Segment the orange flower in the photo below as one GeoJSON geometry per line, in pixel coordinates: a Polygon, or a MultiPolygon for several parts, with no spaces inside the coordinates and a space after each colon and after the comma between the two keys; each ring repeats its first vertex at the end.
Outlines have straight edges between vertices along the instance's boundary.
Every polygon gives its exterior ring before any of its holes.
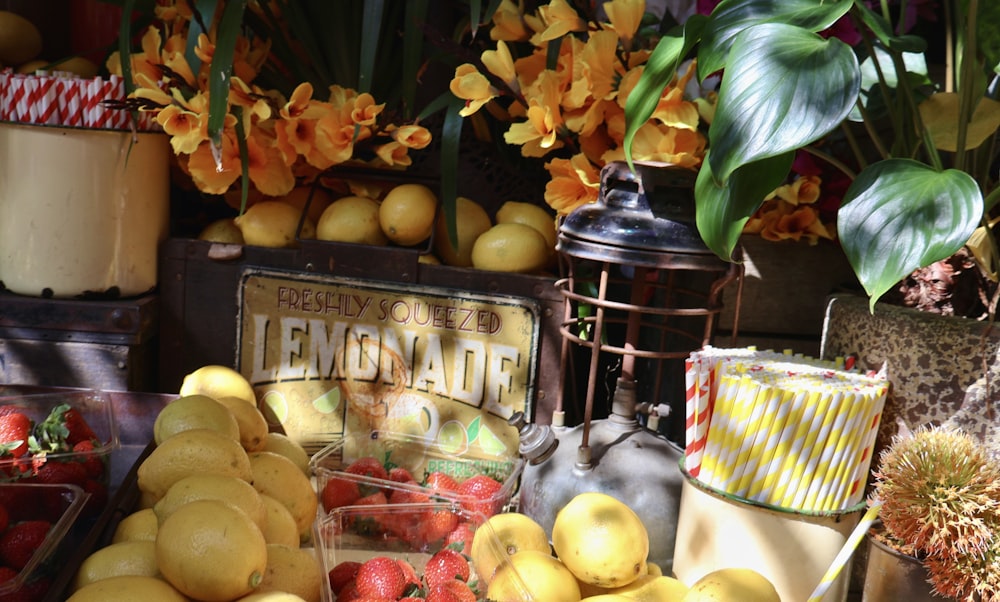
{"type": "Polygon", "coordinates": [[[552,0],[548,5],[539,7],[538,12],[546,28],[537,36],[539,41],[531,40],[538,45],[542,45],[538,42],[547,42],[561,37],[571,32],[587,31],[587,24],[566,0],[552,0]]]}
{"type": "Polygon", "coordinates": [[[207,140],[203,141],[194,152],[188,154],[187,169],[198,189],[209,194],[224,194],[240,176],[242,170],[238,146],[231,131],[223,132],[221,150],[218,164],[213,154],[211,143],[207,140]]]}
{"type": "Polygon", "coordinates": [[[558,130],[563,124],[558,101],[559,94],[557,74],[546,70],[539,77],[536,83],[540,92],[538,101],[533,100],[527,110],[527,121],[512,124],[504,136],[504,140],[509,144],[521,145],[522,155],[526,157],[542,157],[550,151],[562,147],[563,143],[558,138],[558,130]]]}
{"type": "Polygon", "coordinates": [[[409,149],[422,149],[427,147],[432,140],[431,134],[425,127],[417,125],[406,125],[402,126],[392,126],[387,128],[387,131],[391,133],[393,140],[402,146],[409,149]]]}
{"type": "Polygon", "coordinates": [[[482,54],[481,59],[485,67],[494,75],[503,81],[515,91],[519,91],[519,86],[516,71],[511,53],[506,43],[502,40],[497,42],[497,49],[484,51],[482,54]]]}
{"type": "Polygon", "coordinates": [[[464,117],[474,114],[485,104],[496,97],[497,91],[490,85],[488,80],[471,64],[458,65],[455,71],[455,75],[449,86],[452,93],[457,97],[466,101],[466,106],[459,112],[464,117]]]}
{"type": "Polygon", "coordinates": [[[560,215],[567,215],[577,208],[585,204],[594,202],[598,199],[600,184],[600,171],[584,155],[578,154],[569,159],[561,159],[557,158],[545,164],[545,168],[549,171],[551,178],[546,184],[544,197],[547,204],[555,210],[560,215]]]}
{"type": "Polygon", "coordinates": [[[512,0],[503,0],[493,15],[493,26],[490,31],[490,38],[495,41],[527,41],[532,34],[523,17],[523,0],[516,6],[512,0]]]}
{"type": "Polygon", "coordinates": [[[772,196],[779,198],[792,205],[809,204],[815,203],[820,197],[821,178],[816,175],[804,175],[798,177],[790,183],[781,186],[772,193],[772,196]]]}
{"type": "Polygon", "coordinates": [[[645,0],[617,0],[610,2],[606,2],[602,5],[617,36],[621,39],[623,48],[631,50],[633,38],[638,29],[645,11],[645,0]]]}

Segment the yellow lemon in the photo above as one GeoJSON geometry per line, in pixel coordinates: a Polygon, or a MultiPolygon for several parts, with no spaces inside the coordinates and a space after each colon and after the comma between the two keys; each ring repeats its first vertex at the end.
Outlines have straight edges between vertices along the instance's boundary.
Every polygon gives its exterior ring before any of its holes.
{"type": "Polygon", "coordinates": [[[247,481],[237,477],[207,473],[205,474],[191,474],[175,482],[161,499],[154,505],[153,510],[160,525],[180,507],[192,501],[203,499],[215,499],[225,501],[244,511],[263,532],[267,523],[267,510],[256,489],[247,481]]]}
{"type": "Polygon", "coordinates": [[[303,598],[291,593],[283,592],[256,592],[240,598],[234,602],[306,602],[303,598]]]}
{"type": "Polygon", "coordinates": [[[85,57],[77,56],[71,57],[56,64],[52,68],[52,70],[72,73],[84,79],[91,79],[97,76],[99,69],[98,65],[85,57]]]}
{"type": "Polygon", "coordinates": [[[320,602],[324,573],[313,551],[308,549],[280,544],[267,544],[267,567],[263,580],[256,591],[263,592],[270,591],[292,593],[309,602],[320,602]]]}
{"type": "MultiPolygon", "coordinates": [[[[291,247],[295,245],[301,214],[301,210],[287,203],[279,201],[260,201],[252,205],[241,215],[234,218],[234,222],[241,231],[246,245],[276,248],[291,247]]],[[[299,237],[306,239],[315,237],[316,224],[306,217],[299,237]]]]}
{"type": "Polygon", "coordinates": [[[457,246],[452,245],[448,235],[447,223],[443,212],[439,213],[435,223],[434,242],[434,250],[440,260],[448,266],[468,267],[472,265],[472,250],[476,240],[482,233],[490,229],[492,225],[491,219],[483,207],[474,201],[465,197],[457,197],[456,201],[455,214],[457,233],[457,246]]]}
{"type": "Polygon", "coordinates": [[[660,575],[643,575],[628,585],[608,590],[607,593],[621,595],[633,600],[644,602],[667,602],[674,601],[678,602],[683,599],[689,589],[685,584],[672,577],[660,575]]]}
{"type": "Polygon", "coordinates": [[[31,21],[16,13],[8,11],[0,11],[0,63],[14,66],[23,64],[37,57],[42,52],[43,42],[40,31],[31,21]]]}
{"type": "Polygon", "coordinates": [[[238,425],[240,444],[248,451],[261,451],[264,447],[269,427],[263,414],[255,405],[251,405],[236,397],[219,397],[216,401],[227,408],[233,415],[238,425]]]}
{"type": "Polygon", "coordinates": [[[438,201],[437,197],[431,189],[421,184],[409,183],[396,186],[387,193],[379,207],[379,222],[382,230],[390,241],[402,246],[411,246],[416,245],[428,239],[433,231],[438,201]]]}
{"type": "Polygon", "coordinates": [[[200,240],[228,244],[244,244],[244,240],[242,232],[235,222],[233,218],[223,218],[211,222],[201,230],[197,238],[200,240]]]}
{"type": "Polygon", "coordinates": [[[238,397],[256,406],[256,397],[253,387],[245,377],[238,371],[228,366],[211,364],[199,368],[184,377],[179,393],[180,396],[202,394],[216,399],[229,396],[238,397]]]}
{"type": "Polygon", "coordinates": [[[603,593],[605,594],[597,594],[585,597],[581,599],[581,602],[627,602],[631,599],[623,595],[603,593]]]}
{"type": "Polygon", "coordinates": [[[158,518],[151,507],[137,510],[121,519],[115,529],[111,542],[116,543],[127,541],[154,541],[158,527],[158,518]]]}
{"type": "Polygon", "coordinates": [[[429,253],[425,253],[418,256],[418,263],[426,264],[431,265],[440,265],[441,263],[440,259],[435,255],[429,253]]]}
{"type": "Polygon", "coordinates": [[[155,443],[159,444],[171,436],[183,431],[195,429],[211,429],[236,441],[240,440],[239,424],[231,411],[224,405],[206,395],[197,394],[176,398],[161,409],[154,420],[153,431],[155,443]]]}
{"type": "Polygon", "coordinates": [[[188,598],[167,582],[157,577],[129,575],[123,575],[100,580],[79,589],[68,598],[66,602],[190,602],[188,598]]]}
{"type": "Polygon", "coordinates": [[[513,554],[506,563],[499,565],[487,589],[487,600],[543,600],[547,602],[577,602],[582,599],[576,579],[564,564],[550,554],[533,550],[525,550],[513,554]]]}
{"type": "Polygon", "coordinates": [[[646,575],[659,576],[663,574],[662,569],[659,565],[651,561],[647,561],[647,568],[646,575]]]}
{"type": "Polygon", "coordinates": [[[318,224],[320,218],[323,212],[333,201],[333,197],[329,191],[322,187],[316,187],[314,191],[312,186],[297,186],[284,196],[272,200],[279,200],[294,207],[300,211],[306,209],[306,203],[309,203],[307,215],[313,224],[318,224]]]}
{"type": "Polygon", "coordinates": [[[267,566],[266,542],[259,528],[241,509],[221,500],[203,499],[193,501],[178,508],[160,526],[155,544],[158,567],[163,577],[182,593],[198,600],[211,601],[227,601],[250,593],[260,584],[267,566]]]}
{"type": "Polygon", "coordinates": [[[388,241],[379,224],[379,206],[377,202],[367,197],[355,196],[347,196],[336,200],[325,209],[317,225],[317,236],[318,240],[363,244],[379,246],[386,245],[388,241]]]}
{"type": "Polygon", "coordinates": [[[51,64],[50,60],[41,59],[37,59],[30,60],[17,66],[16,73],[23,74],[32,74],[36,71],[44,68],[51,64]]]}
{"type": "Polygon", "coordinates": [[[292,546],[298,546],[300,542],[299,530],[295,519],[285,505],[270,495],[258,494],[267,512],[267,519],[263,532],[267,543],[282,544],[292,546]]]}
{"type": "Polygon", "coordinates": [[[530,226],[543,235],[551,252],[554,252],[557,241],[557,233],[554,216],[540,206],[531,203],[514,201],[507,201],[496,211],[496,223],[519,223],[530,226]]]}
{"type": "Polygon", "coordinates": [[[191,474],[206,473],[233,476],[248,481],[254,479],[247,453],[237,441],[210,429],[194,429],[181,432],[164,440],[142,461],[137,469],[137,484],[140,491],[149,493],[152,501],[159,501],[174,483],[191,474]]]}
{"type": "Polygon", "coordinates": [[[709,573],[698,579],[690,588],[686,595],[682,598],[682,602],[727,602],[733,600],[739,600],[743,602],[781,602],[779,595],[770,580],[752,569],[740,568],[722,568],[709,573]]]}
{"type": "Polygon", "coordinates": [[[491,580],[496,569],[506,557],[525,550],[532,550],[550,554],[551,550],[547,534],[542,526],[529,516],[515,512],[493,514],[483,525],[476,529],[470,551],[471,560],[481,578],[487,582],[491,580]]]}
{"type": "Polygon", "coordinates": [[[649,546],[648,532],[637,514],[623,502],[607,494],[596,492],[587,492],[576,495],[557,513],[552,530],[552,543],[556,554],[580,580],[603,587],[612,588],[627,585],[645,573],[649,546]]]}
{"type": "Polygon", "coordinates": [[[82,562],[74,578],[73,591],[95,582],[114,576],[131,575],[155,577],[159,574],[155,552],[155,544],[151,541],[127,541],[118,543],[114,543],[94,551],[82,562]]]}
{"type": "Polygon", "coordinates": [[[543,235],[530,226],[519,223],[502,223],[494,226],[480,235],[474,244],[471,255],[472,265],[479,269],[494,271],[525,273],[538,272],[549,262],[551,251],[543,235]]]}
{"type": "Polygon", "coordinates": [[[249,454],[253,486],[261,493],[271,496],[286,506],[295,520],[301,541],[308,541],[318,505],[318,499],[310,479],[287,457],[273,452],[262,451],[249,454]]]}
{"type": "Polygon", "coordinates": [[[301,444],[282,433],[272,432],[268,432],[264,442],[263,451],[270,451],[287,457],[295,463],[306,476],[311,475],[310,462],[310,457],[301,444]]]}

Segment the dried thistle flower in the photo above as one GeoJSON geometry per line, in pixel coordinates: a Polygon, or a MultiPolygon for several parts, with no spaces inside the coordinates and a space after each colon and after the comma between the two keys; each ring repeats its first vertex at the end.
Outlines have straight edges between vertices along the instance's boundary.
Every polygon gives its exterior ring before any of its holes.
{"type": "Polygon", "coordinates": [[[923,560],[928,572],[929,580],[936,594],[947,598],[964,602],[1000,602],[1000,541],[995,539],[984,554],[968,555],[956,558],[930,557],[923,560]]]}
{"type": "Polygon", "coordinates": [[[880,515],[890,539],[901,541],[919,556],[931,557],[946,562],[950,559],[973,557],[983,558],[992,545],[995,531],[1000,525],[1000,465],[991,459],[982,445],[968,434],[952,428],[935,427],[917,429],[909,438],[897,437],[881,455],[879,467],[874,473],[876,480],[873,496],[884,503],[880,515]]]}

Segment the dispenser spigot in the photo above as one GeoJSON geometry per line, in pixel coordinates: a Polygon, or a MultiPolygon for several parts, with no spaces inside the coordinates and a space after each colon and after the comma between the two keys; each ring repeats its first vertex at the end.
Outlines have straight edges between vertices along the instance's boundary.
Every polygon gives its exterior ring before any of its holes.
{"type": "Polygon", "coordinates": [[[558,446],[558,442],[551,428],[547,426],[528,423],[523,412],[517,411],[508,420],[509,424],[517,428],[520,436],[519,449],[520,454],[532,465],[540,464],[549,458],[558,446]]]}

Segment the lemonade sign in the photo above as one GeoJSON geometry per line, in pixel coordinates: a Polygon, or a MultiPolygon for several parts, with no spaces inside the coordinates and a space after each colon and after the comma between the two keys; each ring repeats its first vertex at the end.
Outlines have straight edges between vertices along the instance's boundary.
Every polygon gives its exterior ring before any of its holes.
{"type": "Polygon", "coordinates": [[[313,451],[341,436],[355,437],[378,430],[431,439],[442,449],[458,455],[501,458],[517,455],[517,431],[506,422],[515,411],[529,412],[536,374],[540,311],[536,300],[437,288],[351,280],[332,276],[249,268],[244,272],[240,289],[239,369],[253,385],[265,411],[283,426],[288,435],[313,451]]]}

